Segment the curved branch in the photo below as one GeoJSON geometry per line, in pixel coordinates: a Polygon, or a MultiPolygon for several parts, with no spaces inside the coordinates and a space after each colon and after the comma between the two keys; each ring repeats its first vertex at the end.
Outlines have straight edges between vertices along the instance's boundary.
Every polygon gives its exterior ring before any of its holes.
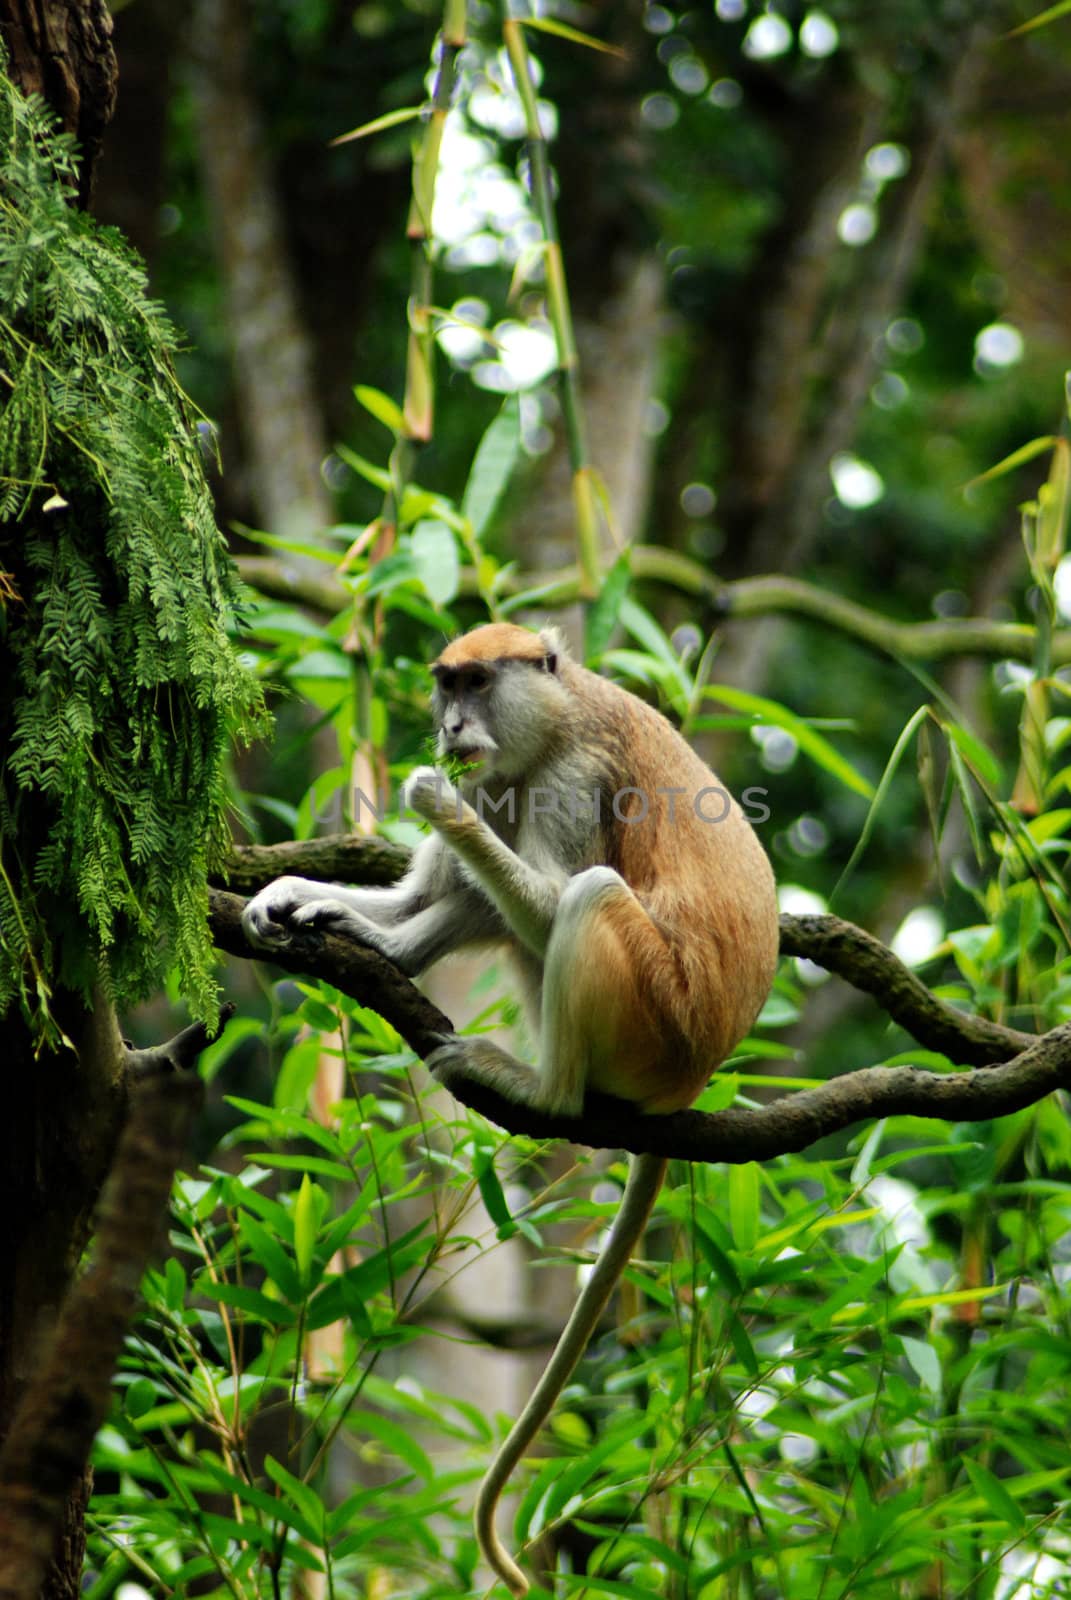
{"type": "Polygon", "coordinates": [[[783,955],[805,958],[845,979],[850,985],[874,997],[888,1016],[927,1048],[949,1056],[954,1061],[979,1066],[1002,1061],[1036,1043],[1037,1036],[959,1010],[936,997],[895,954],[872,935],[852,923],[831,915],[780,915],[780,948],[783,955]]]}
{"type": "Polygon", "coordinates": [[[188,1073],[196,1067],[200,1056],[206,1048],[220,1037],[226,1024],[235,1013],[236,1007],[232,1002],[221,1005],[218,1027],[213,1031],[203,1022],[192,1023],[161,1045],[138,1049],[127,1047],[125,1054],[127,1066],[135,1079],[141,1079],[153,1074],[188,1073]]]}
{"type": "MultiPolygon", "coordinates": [[[[1035,629],[1031,625],[993,621],[985,618],[959,618],[912,623],[900,622],[799,579],[770,574],[723,583],[702,564],[678,552],[659,547],[638,545],[631,548],[631,567],[635,578],[661,583],[708,605],[719,617],[736,619],[782,612],[814,620],[890,656],[913,661],[936,661],[952,657],[972,656],[1033,662],[1035,654],[1035,629]]],[[[332,614],[351,602],[348,589],[337,579],[299,573],[274,557],[242,557],[236,561],[243,579],[263,594],[304,603],[332,614]]],[[[572,566],[549,573],[515,573],[502,583],[506,595],[536,590],[539,604],[549,608],[574,603],[581,595],[579,570],[572,566]]],[[[1071,629],[1053,634],[1053,665],[1071,664],[1071,629]]],[[[477,594],[475,575],[469,570],[462,574],[463,592],[477,594]]]]}
{"type": "Polygon", "coordinates": [[[804,1150],[815,1141],[862,1121],[896,1114],[980,1122],[1025,1108],[1056,1089],[1071,1087],[1071,1023],[1036,1039],[1029,1049],[1000,1066],[941,1074],[909,1067],[870,1067],[843,1074],[814,1089],[785,1095],[760,1108],[733,1108],[715,1113],[685,1111],[663,1116],[645,1115],[629,1103],[589,1094],[582,1116],[570,1119],[520,1107],[454,1068],[437,1075],[455,1097],[509,1131],[537,1138],[562,1138],[599,1148],[609,1147],[682,1159],[737,1164],[804,1150]]]}
{"type": "MultiPolygon", "coordinates": [[[[958,1063],[979,1066],[1000,1062],[1029,1047],[1037,1036],[962,1011],[936,997],[893,952],[865,930],[831,914],[780,915],[780,945],[782,955],[809,959],[875,999],[888,1016],[927,1048],[943,1053],[958,1063]]],[[[410,857],[405,848],[380,839],[344,834],[271,846],[236,846],[227,869],[228,886],[253,892],[284,873],[296,873],[320,881],[340,881],[377,886],[394,882],[404,871],[410,857]]],[[[249,947],[233,953],[256,955],[249,947]]]]}
{"type": "MultiPolygon", "coordinates": [[[[581,1117],[563,1117],[517,1105],[453,1066],[438,1070],[439,1081],[462,1101],[512,1133],[695,1160],[739,1163],[797,1151],[860,1120],[899,1114],[959,1120],[984,1120],[1020,1110],[1057,1088],[1071,1087],[1071,1023],[1038,1037],[964,1014],[936,999],[891,951],[860,929],[833,916],[783,917],[782,952],[812,958],[876,998],[889,1015],[924,1044],[960,1060],[1003,1063],[941,1074],[909,1067],[868,1067],[836,1077],[814,1089],[782,1096],[761,1108],[651,1116],[610,1097],[589,1094],[581,1117]]],[[[348,939],[311,930],[294,937],[286,950],[272,955],[274,966],[323,979],[383,1015],[419,1055],[428,1055],[454,1031],[451,1023],[388,960],[348,939]]],[[[242,899],[219,890],[210,890],[210,912],[215,943],[232,954],[254,959],[262,955],[245,940],[240,923],[242,899]]]]}
{"type": "Polygon", "coordinates": [[[284,557],[241,555],[232,558],[242,580],[263,596],[308,606],[333,616],[353,604],[353,596],[331,568],[325,565],[320,572],[295,560],[289,563],[284,557]]]}

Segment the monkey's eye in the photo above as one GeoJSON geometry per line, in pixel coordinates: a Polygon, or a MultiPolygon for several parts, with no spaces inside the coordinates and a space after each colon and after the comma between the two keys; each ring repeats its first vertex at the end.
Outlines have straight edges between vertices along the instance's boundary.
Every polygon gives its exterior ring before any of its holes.
{"type": "Polygon", "coordinates": [[[489,687],[491,680],[490,675],[485,671],[477,669],[468,674],[468,686],[472,691],[479,692],[484,690],[489,687]]]}

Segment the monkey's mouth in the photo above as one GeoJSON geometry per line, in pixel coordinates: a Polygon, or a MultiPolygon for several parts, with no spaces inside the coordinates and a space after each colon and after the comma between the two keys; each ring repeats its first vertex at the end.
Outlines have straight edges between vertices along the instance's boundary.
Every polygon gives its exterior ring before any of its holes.
{"type": "Polygon", "coordinates": [[[491,752],[487,747],[479,746],[462,747],[458,746],[449,750],[449,755],[458,762],[469,767],[482,767],[491,756],[491,752]]]}

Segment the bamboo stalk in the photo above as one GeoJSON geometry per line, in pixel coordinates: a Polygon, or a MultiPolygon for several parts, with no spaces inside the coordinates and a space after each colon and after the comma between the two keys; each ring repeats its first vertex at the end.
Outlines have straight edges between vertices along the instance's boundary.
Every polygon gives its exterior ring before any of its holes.
{"type": "Polygon", "coordinates": [[[1051,712],[1051,678],[1053,670],[1053,643],[1059,616],[1053,579],[1066,550],[1068,517],[1071,506],[1071,446],[1065,434],[1055,438],[1051,468],[1046,482],[1040,486],[1036,503],[1023,508],[1023,536],[1035,588],[1036,641],[1034,656],[1034,679],[1026,687],[1019,729],[1020,760],[1010,802],[1024,816],[1035,816],[1045,809],[1050,760],[1044,732],[1051,712]]]}
{"type": "Polygon", "coordinates": [[[579,366],[567,280],[557,227],[548,150],[538,115],[538,104],[522,20],[505,16],[502,27],[503,39],[524,113],[532,195],[543,232],[548,312],[556,339],[558,386],[571,468],[581,597],[592,598],[600,588],[600,569],[596,483],[589,452],[586,423],[579,381],[579,366]]]}
{"type": "MultiPolygon", "coordinates": [[[[370,553],[372,564],[385,558],[394,547],[405,496],[420,450],[433,436],[435,395],[433,305],[432,216],[444,129],[457,79],[457,59],[466,41],[466,0],[444,0],[438,67],[421,137],[413,153],[411,196],[406,231],[410,246],[410,288],[407,306],[408,332],[405,384],[402,406],[402,423],[388,462],[389,476],[370,553]]],[[[359,597],[354,603],[353,620],[347,644],[355,659],[355,734],[354,777],[358,787],[380,785],[385,773],[385,755],[375,747],[371,732],[373,688],[369,660],[377,652],[383,634],[384,608],[377,600],[368,626],[359,597]]]]}

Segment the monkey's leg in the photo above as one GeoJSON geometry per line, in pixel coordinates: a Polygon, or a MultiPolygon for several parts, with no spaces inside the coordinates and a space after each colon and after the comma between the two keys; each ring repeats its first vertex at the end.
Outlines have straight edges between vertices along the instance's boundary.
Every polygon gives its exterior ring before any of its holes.
{"type": "MultiPolygon", "coordinates": [[[[588,996],[579,1007],[572,1000],[581,966],[592,972],[595,985],[603,984],[603,1010],[616,1002],[620,974],[612,964],[629,954],[627,934],[639,946],[658,934],[630,889],[614,870],[597,866],[574,876],[564,887],[547,949],[544,979],[539,1073],[535,1073],[485,1041],[447,1046],[429,1059],[431,1067],[441,1057],[515,1100],[564,1111],[580,1111],[591,1063],[601,1061],[608,1047],[599,1008],[588,996]]],[[[518,1598],[528,1592],[527,1580],[498,1537],[495,1522],[498,1501],[515,1468],[548,1417],[560,1393],[578,1363],[643,1230],[664,1176],[666,1164],[662,1158],[648,1155],[633,1158],[623,1200],[609,1238],[590,1275],[537,1387],[494,1459],[478,1492],[474,1516],[478,1542],[490,1566],[518,1598]]],[[[644,972],[632,972],[633,988],[642,986],[644,972]]]]}
{"type": "Polygon", "coordinates": [[[591,1073],[619,1050],[614,1029],[627,1009],[621,999],[629,982],[635,991],[638,975],[620,971],[623,943],[607,920],[613,913],[635,923],[638,932],[656,936],[645,911],[618,873],[609,867],[592,867],[565,881],[547,944],[542,986],[539,1067],[535,1070],[489,1040],[455,1040],[429,1056],[427,1066],[448,1085],[453,1073],[476,1079],[516,1104],[529,1105],[564,1115],[579,1115],[591,1073]]]}

